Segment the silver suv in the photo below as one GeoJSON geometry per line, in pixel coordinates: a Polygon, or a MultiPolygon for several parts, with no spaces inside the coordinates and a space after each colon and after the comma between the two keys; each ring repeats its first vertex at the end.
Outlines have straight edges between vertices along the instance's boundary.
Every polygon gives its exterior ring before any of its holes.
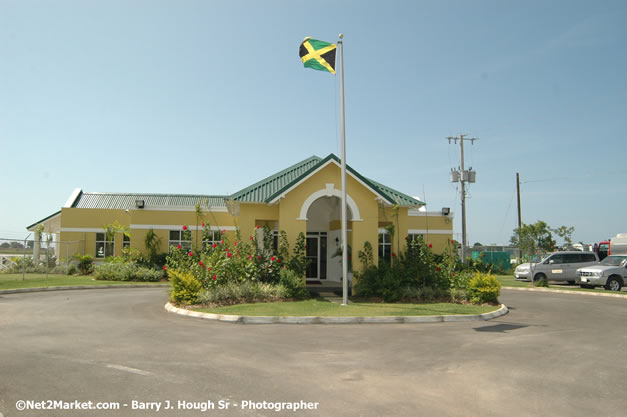
{"type": "MultiPolygon", "coordinates": [[[[565,281],[573,285],[577,280],[577,269],[598,264],[599,260],[598,255],[593,252],[569,251],[562,251],[550,254],[543,258],[539,263],[533,264],[533,280],[536,281],[544,279],[551,281],[565,281]]],[[[515,270],[515,280],[530,281],[530,273],[531,263],[525,263],[518,266],[515,270]]]]}
{"type": "Polygon", "coordinates": [[[596,286],[602,286],[607,290],[620,291],[624,284],[627,277],[627,255],[611,255],[602,260],[598,265],[582,268],[577,271],[579,284],[583,288],[593,288],[596,286]]]}

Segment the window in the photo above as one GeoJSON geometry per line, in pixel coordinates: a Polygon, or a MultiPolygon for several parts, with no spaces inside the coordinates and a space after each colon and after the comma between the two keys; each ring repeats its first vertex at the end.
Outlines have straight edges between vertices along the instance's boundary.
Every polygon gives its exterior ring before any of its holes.
{"type": "Polygon", "coordinates": [[[419,239],[424,240],[424,235],[422,234],[413,234],[411,233],[407,235],[407,243],[409,244],[419,239]]]}
{"type": "Polygon", "coordinates": [[[557,254],[550,257],[547,262],[549,264],[560,264],[564,263],[563,257],[561,254],[557,254]]]}
{"type": "Polygon", "coordinates": [[[593,253],[585,253],[583,254],[582,255],[582,262],[595,262],[596,260],[596,258],[593,253]]]}
{"type": "Polygon", "coordinates": [[[191,249],[191,241],[183,240],[183,233],[185,233],[181,230],[179,230],[173,231],[171,230],[169,233],[169,237],[168,248],[172,247],[172,246],[176,247],[180,244],[182,248],[187,250],[191,249]]]}
{"type": "Polygon", "coordinates": [[[123,235],[123,241],[122,248],[125,249],[130,249],[130,237],[124,234],[123,235]]]}
{"type": "Polygon", "coordinates": [[[96,249],[95,258],[104,258],[109,256],[113,256],[114,252],[114,242],[106,242],[105,233],[96,233],[96,249]]]}
{"type": "Polygon", "coordinates": [[[378,236],[378,251],[379,261],[384,260],[389,263],[391,260],[391,239],[390,235],[386,232],[381,232],[378,236]]]}
{"type": "Polygon", "coordinates": [[[214,230],[210,231],[207,231],[205,235],[204,233],[203,240],[203,246],[211,246],[211,245],[219,243],[222,239],[222,235],[220,231],[218,230],[212,231],[214,230]]]}
{"type": "Polygon", "coordinates": [[[422,234],[413,234],[411,233],[407,235],[407,252],[410,253],[419,252],[419,248],[418,243],[424,241],[424,235],[422,234]],[[412,242],[416,242],[416,246],[412,246],[412,242]]]}

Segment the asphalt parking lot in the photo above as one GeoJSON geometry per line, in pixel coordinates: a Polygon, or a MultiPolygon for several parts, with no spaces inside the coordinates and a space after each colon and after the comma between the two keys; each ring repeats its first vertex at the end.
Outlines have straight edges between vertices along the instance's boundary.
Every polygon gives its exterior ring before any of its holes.
{"type": "Polygon", "coordinates": [[[627,299],[540,293],[504,290],[500,300],[509,306],[510,314],[489,322],[375,325],[245,325],[191,319],[171,314],[162,309],[167,297],[164,289],[118,289],[3,295],[0,299],[0,411],[7,416],[286,416],[557,416],[627,416],[627,395],[624,388],[627,363],[623,350],[627,342],[627,299]],[[15,410],[18,401],[119,402],[120,410],[15,410]],[[318,403],[316,409],[299,411],[243,408],[245,402],[318,403]],[[133,409],[133,405],[153,406],[147,403],[161,404],[161,410],[133,409]],[[215,409],[200,410],[209,401],[215,409]],[[230,408],[218,409],[220,400],[230,408]],[[167,400],[172,408],[164,411],[167,400]]]}

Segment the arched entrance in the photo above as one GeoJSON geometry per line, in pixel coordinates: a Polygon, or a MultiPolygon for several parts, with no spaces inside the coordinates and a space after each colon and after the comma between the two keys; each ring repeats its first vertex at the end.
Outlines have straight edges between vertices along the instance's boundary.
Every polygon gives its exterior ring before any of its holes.
{"type": "MultiPolygon", "coordinates": [[[[307,240],[306,254],[310,262],[306,274],[307,280],[312,281],[341,282],[342,274],[340,249],[341,245],[341,201],[339,197],[332,195],[319,197],[309,204],[306,213],[307,227],[306,242],[307,240]]],[[[352,221],[353,217],[350,205],[348,211],[348,220],[352,221]]]]}

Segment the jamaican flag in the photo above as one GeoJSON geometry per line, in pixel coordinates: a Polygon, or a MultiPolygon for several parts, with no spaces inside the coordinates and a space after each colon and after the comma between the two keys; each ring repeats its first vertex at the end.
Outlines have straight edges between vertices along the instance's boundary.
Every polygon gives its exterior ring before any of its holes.
{"type": "Polygon", "coordinates": [[[307,37],[300,46],[299,55],[304,65],[304,67],[322,71],[327,71],[335,75],[335,62],[337,45],[307,37]]]}

